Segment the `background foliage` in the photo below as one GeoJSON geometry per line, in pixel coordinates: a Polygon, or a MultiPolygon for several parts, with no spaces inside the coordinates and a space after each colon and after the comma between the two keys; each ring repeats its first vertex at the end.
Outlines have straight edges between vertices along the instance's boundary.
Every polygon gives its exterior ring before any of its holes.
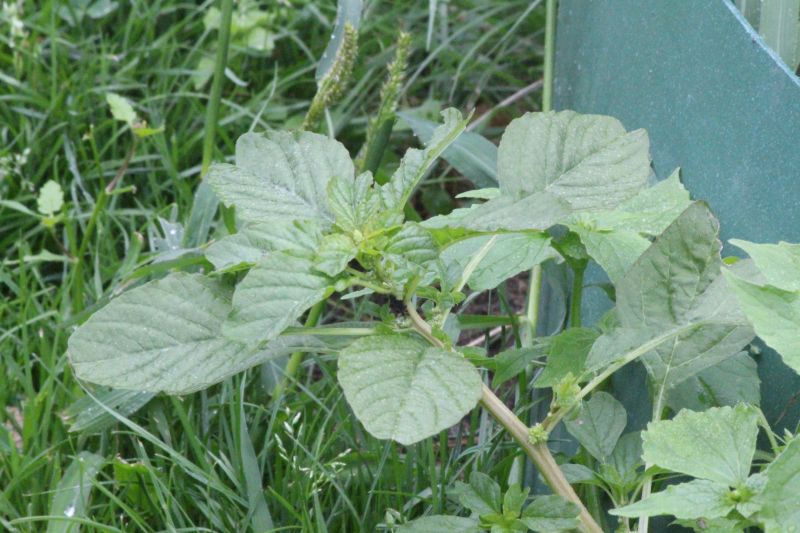
{"type": "MultiPolygon", "coordinates": [[[[327,379],[336,362],[325,356],[314,357],[293,395],[268,402],[275,374],[271,366],[237,376],[204,392],[182,398],[123,392],[105,400],[125,414],[147,405],[130,418],[113,418],[94,404],[74,378],[64,356],[66,339],[76,324],[111,295],[146,275],[175,265],[174,250],[181,241],[179,222],[187,218],[200,168],[207,89],[201,76],[217,40],[212,2],[76,0],[33,2],[4,2],[0,24],[0,355],[0,525],[17,531],[66,530],[70,521],[49,521],[48,516],[66,517],[100,531],[233,531],[291,524],[290,531],[370,531],[407,516],[454,509],[438,488],[477,469],[498,479],[507,478],[513,466],[478,415],[454,432],[405,449],[371,438],[355,422],[334,380],[327,379]],[[107,202],[100,204],[101,191],[115,178],[122,180],[107,202]],[[112,97],[113,92],[133,102],[133,115],[112,97]]],[[[330,128],[353,152],[361,145],[368,119],[378,106],[379,91],[399,28],[413,35],[409,75],[402,89],[401,108],[419,108],[420,114],[434,119],[440,107],[476,108],[477,130],[494,139],[509,118],[537,108],[543,14],[537,2],[510,0],[460,2],[367,1],[353,83],[331,114],[330,128]]],[[[254,10],[258,25],[235,29],[218,127],[216,161],[233,152],[234,139],[249,129],[298,127],[315,92],[314,70],[331,34],[335,3],[278,0],[241,3],[237,10],[254,10]]],[[[443,163],[415,201],[417,210],[434,215],[452,209],[452,193],[469,188],[443,163]]],[[[379,174],[391,174],[406,146],[416,143],[409,129],[399,124],[379,174]]],[[[328,308],[327,315],[357,319],[367,311],[342,302],[328,308]]],[[[514,307],[514,295],[501,286],[486,305],[514,307]]]]}

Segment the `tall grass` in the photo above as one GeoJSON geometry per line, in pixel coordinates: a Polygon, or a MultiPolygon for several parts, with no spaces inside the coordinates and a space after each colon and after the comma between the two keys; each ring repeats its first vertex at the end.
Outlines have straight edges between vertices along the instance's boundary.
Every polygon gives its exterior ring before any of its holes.
{"type": "MultiPolygon", "coordinates": [[[[257,369],[185,398],[156,397],[132,415],[132,399],[105,407],[96,402],[105,392],[76,382],[63,353],[70,330],[115,293],[171,267],[198,268],[192,256],[154,264],[153,237],[160,233],[159,219],[186,222],[200,174],[208,90],[194,88],[191,75],[202,55],[213,53],[216,33],[204,31],[203,17],[214,2],[124,0],[106,16],[70,24],[58,10],[80,2],[26,0],[18,5],[25,36],[13,36],[7,11],[0,21],[0,157],[28,156],[18,169],[5,165],[0,184],[0,424],[0,525],[11,531],[65,531],[81,523],[86,531],[331,531],[372,531],[428,511],[456,510],[444,490],[474,468],[507,478],[514,458],[479,415],[452,432],[408,448],[372,439],[355,421],[335,382],[335,359],[328,354],[308,358],[289,394],[270,400],[276,370],[257,369]],[[123,123],[112,120],[104,95],[113,91],[136,101],[137,113],[165,132],[139,141],[116,191],[101,204],[102,191],[126,162],[134,138],[123,123]],[[48,179],[58,182],[66,194],[62,221],[50,230],[35,213],[37,192],[48,179]],[[70,465],[92,491],[86,509],[58,506],[70,465]],[[103,459],[97,476],[87,473],[82,451],[103,459]],[[76,411],[96,423],[82,431],[69,431],[76,411]]],[[[543,10],[523,0],[439,2],[430,27],[428,6],[408,1],[367,1],[353,86],[331,113],[334,133],[355,153],[363,138],[369,114],[377,108],[379,91],[399,28],[414,35],[414,51],[401,105],[410,108],[432,102],[490,114],[479,129],[491,139],[510,116],[538,107],[536,91],[514,101],[512,111],[495,105],[541,77],[543,10]]],[[[252,128],[298,127],[314,91],[314,62],[327,44],[335,11],[335,3],[292,0],[276,26],[276,48],[270,58],[238,53],[223,87],[214,153],[232,154],[236,136],[252,128]]],[[[408,130],[396,129],[381,172],[388,173],[413,138],[408,130]]],[[[458,182],[459,177],[444,165],[427,187],[440,190],[458,182]]],[[[339,301],[326,312],[357,318],[370,310],[339,301]]],[[[217,222],[211,231],[226,231],[217,222]]]]}

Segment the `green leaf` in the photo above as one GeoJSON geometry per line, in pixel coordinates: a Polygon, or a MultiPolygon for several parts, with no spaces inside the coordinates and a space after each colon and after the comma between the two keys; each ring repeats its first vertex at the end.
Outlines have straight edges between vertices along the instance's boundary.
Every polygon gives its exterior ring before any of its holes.
{"type": "Polygon", "coordinates": [[[569,328],[553,337],[551,342],[546,366],[544,370],[534,383],[534,387],[539,388],[552,387],[559,383],[569,372],[574,376],[580,376],[584,374],[584,362],[599,334],[596,330],[587,328],[569,328]]]}
{"type": "Polygon", "coordinates": [[[607,462],[624,430],[627,423],[627,414],[622,404],[609,394],[604,392],[595,392],[589,401],[583,403],[579,412],[575,419],[565,421],[566,430],[596,459],[602,463],[607,462]]]}
{"type": "Polygon", "coordinates": [[[625,231],[648,236],[656,236],[660,234],[679,216],[688,208],[691,203],[689,193],[680,182],[679,173],[677,169],[667,178],[650,187],[644,189],[635,196],[623,202],[614,209],[609,211],[585,212],[574,216],[575,220],[599,230],[625,231]]]}
{"type": "Polygon", "coordinates": [[[131,126],[137,121],[137,115],[130,101],[127,99],[115,93],[110,92],[106,94],[106,101],[109,106],[114,119],[121,121],[131,126]]]}
{"type": "Polygon", "coordinates": [[[355,258],[357,251],[357,247],[350,238],[342,234],[331,234],[325,236],[322,240],[313,262],[313,268],[329,276],[334,277],[343,271],[350,261],[355,258]]]}
{"type": "Polygon", "coordinates": [[[370,433],[378,438],[394,440],[405,445],[417,442],[454,425],[476,405],[481,393],[481,379],[477,370],[460,354],[426,346],[412,338],[398,335],[362,337],[340,353],[338,378],[347,399],[356,415],[370,433]]]}
{"type": "Polygon", "coordinates": [[[424,150],[409,149],[403,157],[398,168],[392,176],[389,182],[381,188],[381,194],[386,208],[395,211],[401,211],[424,176],[444,150],[463,132],[468,120],[463,118],[460,112],[452,107],[442,112],[443,123],[435,129],[424,150]]]}
{"type": "Polygon", "coordinates": [[[788,291],[800,291],[800,244],[793,244],[782,242],[775,244],[760,244],[731,238],[730,243],[742,249],[751,257],[769,285],[788,291]]]}
{"type": "MultiPolygon", "coordinates": [[[[461,174],[479,187],[494,187],[497,183],[497,147],[481,135],[473,132],[465,131],[443,152],[442,157],[449,163],[461,174]]],[[[400,112],[396,114],[404,120],[424,143],[428,143],[433,134],[436,124],[430,121],[407,112],[400,112]]]]}
{"type": "Polygon", "coordinates": [[[735,487],[744,483],[748,477],[756,447],[758,414],[754,408],[741,404],[734,407],[713,408],[703,412],[681,411],[673,420],[651,422],[643,435],[643,455],[646,462],[677,472],[735,487]]]}
{"type": "Polygon", "coordinates": [[[569,111],[529,113],[512,121],[506,129],[498,149],[498,170],[500,187],[503,195],[524,195],[546,191],[566,200],[574,210],[609,209],[632,197],[645,186],[650,170],[649,145],[646,132],[640,129],[627,134],[619,121],[611,117],[596,115],[584,115],[569,111]]]}
{"type": "Polygon", "coordinates": [[[531,347],[507,350],[502,352],[494,357],[493,361],[494,365],[494,373],[492,386],[496,388],[524,371],[532,361],[544,357],[547,353],[549,342],[542,342],[537,339],[531,347]]]}
{"type": "Polygon", "coordinates": [[[745,533],[747,524],[735,519],[723,518],[711,519],[713,520],[699,519],[676,520],[674,524],[686,527],[704,533],[745,533]]]}
{"type": "Polygon", "coordinates": [[[278,355],[296,350],[298,339],[287,338],[278,340],[261,350],[253,350],[240,343],[223,337],[221,327],[231,309],[231,290],[218,281],[196,274],[175,273],[123,293],[93,315],[73,333],[68,342],[68,354],[78,377],[96,383],[122,389],[183,394],[205,388],[225,378],[278,355]]]}
{"type": "Polygon", "coordinates": [[[667,390],[703,370],[739,353],[754,336],[721,274],[720,244],[717,238],[718,224],[704,204],[694,203],[671,224],[636,262],[616,286],[616,313],[621,327],[600,337],[587,358],[587,368],[599,368],[638,348],[643,350],[642,360],[655,384],[655,396],[660,403],[667,390]]]}
{"type": "Polygon", "coordinates": [[[449,223],[483,231],[531,229],[545,229],[568,218],[574,212],[612,209],[636,195],[646,184],[650,171],[649,146],[646,133],[641,129],[627,134],[620,122],[610,117],[595,115],[581,115],[571,111],[530,113],[511,122],[505,131],[498,150],[498,179],[502,195],[466,212],[459,212],[450,217],[449,223]]]}
{"type": "Polygon", "coordinates": [[[800,373],[800,338],[796,333],[800,323],[800,291],[791,291],[768,285],[753,283],[736,274],[733,270],[726,269],[723,272],[749,322],[753,325],[756,334],[781,355],[785,363],[796,372],[800,373]]]}
{"type": "Polygon", "coordinates": [[[519,516],[523,506],[528,497],[530,490],[529,488],[522,489],[518,483],[510,485],[503,497],[503,502],[502,506],[503,514],[507,516],[519,516]]]}
{"type": "Polygon", "coordinates": [[[640,432],[632,432],[624,435],[620,437],[608,462],[608,466],[613,468],[618,477],[617,481],[626,489],[638,481],[638,469],[642,464],[642,440],[640,432]]]}
{"type": "MultiPolygon", "coordinates": [[[[64,473],[55,490],[49,513],[50,516],[71,518],[76,519],[86,518],[89,504],[90,495],[94,485],[96,477],[106,459],[99,455],[84,451],[77,456],[64,473]]],[[[48,520],[47,533],[69,533],[77,530],[76,522],[65,520],[48,520]]]]}
{"type": "Polygon", "coordinates": [[[399,291],[412,279],[418,278],[421,285],[433,283],[437,275],[436,264],[439,258],[439,249],[430,232],[418,224],[408,222],[403,225],[399,231],[390,237],[384,249],[380,262],[380,271],[391,279],[399,291]]]}
{"type": "Polygon", "coordinates": [[[469,237],[452,242],[442,250],[441,257],[452,281],[457,280],[475,255],[483,250],[484,246],[494,237],[494,242],[487,250],[484,257],[477,266],[468,280],[468,284],[474,291],[482,291],[496,288],[501,282],[546,260],[558,255],[549,245],[551,239],[545,233],[531,232],[496,235],[482,235],[469,237]]]}
{"type": "Polygon", "coordinates": [[[286,220],[313,220],[327,228],[334,220],[328,203],[327,188],[331,178],[352,179],[355,170],[345,147],[338,142],[325,136],[307,132],[292,133],[279,131],[270,131],[263,134],[247,133],[238,138],[236,145],[236,165],[218,164],[211,167],[207,177],[209,184],[225,203],[236,206],[238,215],[248,222],[270,222],[286,220]]]}
{"type": "Polygon", "coordinates": [[[397,533],[440,533],[444,532],[453,533],[479,533],[484,530],[478,526],[477,520],[462,517],[439,515],[434,516],[423,517],[402,525],[397,529],[397,533]]]}
{"type": "Polygon", "coordinates": [[[275,252],[267,255],[254,267],[236,287],[233,297],[233,310],[222,328],[226,338],[253,346],[274,338],[295,321],[307,310],[332,291],[330,278],[314,271],[312,262],[305,258],[292,256],[284,252],[275,252]]]}
{"type": "Polygon", "coordinates": [[[795,436],[778,456],[765,470],[767,480],[764,488],[761,493],[756,499],[762,506],[758,516],[764,524],[766,533],[779,533],[795,531],[800,523],[800,438],[795,436]]]}
{"type": "Polygon", "coordinates": [[[377,218],[383,207],[382,200],[378,191],[374,186],[374,181],[371,173],[365,172],[356,177],[348,176],[335,176],[328,185],[328,196],[331,208],[335,218],[335,224],[344,231],[350,233],[357,231],[366,234],[373,229],[377,218]]]}
{"type": "Polygon", "coordinates": [[[485,515],[495,513],[502,513],[501,500],[501,489],[498,483],[488,476],[475,470],[470,474],[469,483],[465,483],[457,481],[454,488],[449,491],[447,495],[456,497],[461,505],[478,515],[485,515]]]}
{"type": "Polygon", "coordinates": [[[680,519],[695,519],[700,518],[711,519],[724,517],[735,508],[729,496],[730,490],[727,484],[701,479],[689,482],[670,486],[664,491],[653,494],[646,498],[630,505],[609,512],[614,515],[633,518],[643,516],[672,515],[680,519]]]}
{"type": "Polygon", "coordinates": [[[681,383],[669,391],[667,397],[667,405],[675,412],[685,408],[697,411],[705,410],[710,407],[732,406],[742,402],[757,406],[760,404],[760,381],[755,360],[744,351],[701,372],[681,383]]]}
{"type": "Polygon", "coordinates": [[[580,511],[575,504],[555,495],[537,496],[523,511],[520,521],[531,530],[542,532],[569,531],[577,528],[579,524],[577,518],[580,511]]]}
{"type": "Polygon", "coordinates": [[[571,210],[569,203],[560,197],[548,192],[538,192],[519,198],[514,196],[502,195],[483,204],[473,206],[468,209],[458,209],[446,217],[438,217],[443,224],[451,226],[459,226],[478,231],[490,231],[507,230],[511,231],[530,230],[545,230],[570,216],[571,210]]]}
{"type": "Polygon", "coordinates": [[[42,215],[51,217],[62,210],[64,200],[64,194],[60,185],[56,182],[52,180],[48,180],[41,188],[37,200],[37,210],[42,215]]]}
{"type": "Polygon", "coordinates": [[[650,245],[650,241],[637,233],[626,231],[595,230],[582,225],[570,225],[570,229],[578,235],[584,245],[589,256],[601,266],[613,283],[618,283],[635,262],[647,249],[650,245]]]}
{"type": "Polygon", "coordinates": [[[277,221],[270,223],[256,223],[246,224],[238,233],[226,236],[210,244],[205,251],[206,258],[214,265],[216,270],[226,270],[233,269],[239,266],[253,264],[261,260],[270,251],[285,251],[295,256],[312,258],[317,253],[322,239],[321,231],[315,223],[307,221],[277,221]]]}

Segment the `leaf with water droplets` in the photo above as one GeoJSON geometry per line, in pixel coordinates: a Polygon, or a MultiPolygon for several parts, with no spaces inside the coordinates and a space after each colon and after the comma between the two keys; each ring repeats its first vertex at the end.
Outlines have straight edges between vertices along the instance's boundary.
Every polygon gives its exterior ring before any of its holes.
{"type": "Polygon", "coordinates": [[[482,383],[479,372],[460,354],[425,345],[413,338],[401,335],[385,335],[359,339],[340,353],[338,378],[348,402],[358,418],[369,432],[377,438],[390,439],[406,445],[420,441],[454,425],[477,404],[481,394],[482,383]]]}
{"type": "Polygon", "coordinates": [[[332,290],[330,278],[315,270],[311,259],[293,256],[283,252],[275,252],[269,254],[253,267],[237,286],[233,296],[233,309],[222,328],[225,336],[231,340],[252,345],[256,345],[276,337],[312,306],[327,296],[332,290]]]}
{"type": "Polygon", "coordinates": [[[184,394],[205,388],[225,378],[271,358],[295,349],[299,340],[288,338],[278,340],[264,349],[256,350],[222,336],[221,327],[231,310],[231,289],[217,280],[197,274],[174,273],[121,294],[93,315],[73,333],[68,342],[68,354],[78,377],[95,383],[123,389],[184,394]]]}
{"type": "Polygon", "coordinates": [[[212,166],[207,177],[209,184],[225,203],[236,206],[237,214],[245,220],[253,222],[271,222],[287,220],[314,220],[324,227],[329,227],[333,219],[327,196],[328,183],[335,177],[353,179],[354,167],[346,148],[338,142],[325,136],[308,132],[293,133],[277,131],[270,131],[262,134],[248,133],[238,138],[236,145],[236,165],[218,164],[212,166]]]}

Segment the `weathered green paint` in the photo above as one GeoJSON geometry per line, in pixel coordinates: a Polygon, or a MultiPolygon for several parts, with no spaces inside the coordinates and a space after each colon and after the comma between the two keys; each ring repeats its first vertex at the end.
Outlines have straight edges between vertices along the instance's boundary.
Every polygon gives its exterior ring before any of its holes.
{"type": "MultiPolygon", "coordinates": [[[[629,129],[643,127],[650,132],[654,168],[659,178],[664,178],[676,167],[682,167],[682,179],[694,198],[707,200],[721,221],[723,241],[735,237],[758,242],[800,241],[800,81],[764,43],[729,1],[659,0],[621,0],[607,1],[561,0],[557,30],[555,108],[614,115],[629,129]]],[[[759,357],[764,409],[769,419],[793,428],[800,417],[800,403],[792,400],[800,391],[800,379],[780,361],[777,355],[767,350],[759,357]]],[[[596,318],[608,305],[599,290],[587,291],[593,298],[584,309],[584,319],[596,318]]],[[[641,394],[630,390],[633,375],[621,376],[616,386],[620,393],[641,394]]],[[[737,253],[733,247],[726,246],[726,253],[737,253]]],[[[627,405],[642,405],[641,399],[627,405]]]]}

